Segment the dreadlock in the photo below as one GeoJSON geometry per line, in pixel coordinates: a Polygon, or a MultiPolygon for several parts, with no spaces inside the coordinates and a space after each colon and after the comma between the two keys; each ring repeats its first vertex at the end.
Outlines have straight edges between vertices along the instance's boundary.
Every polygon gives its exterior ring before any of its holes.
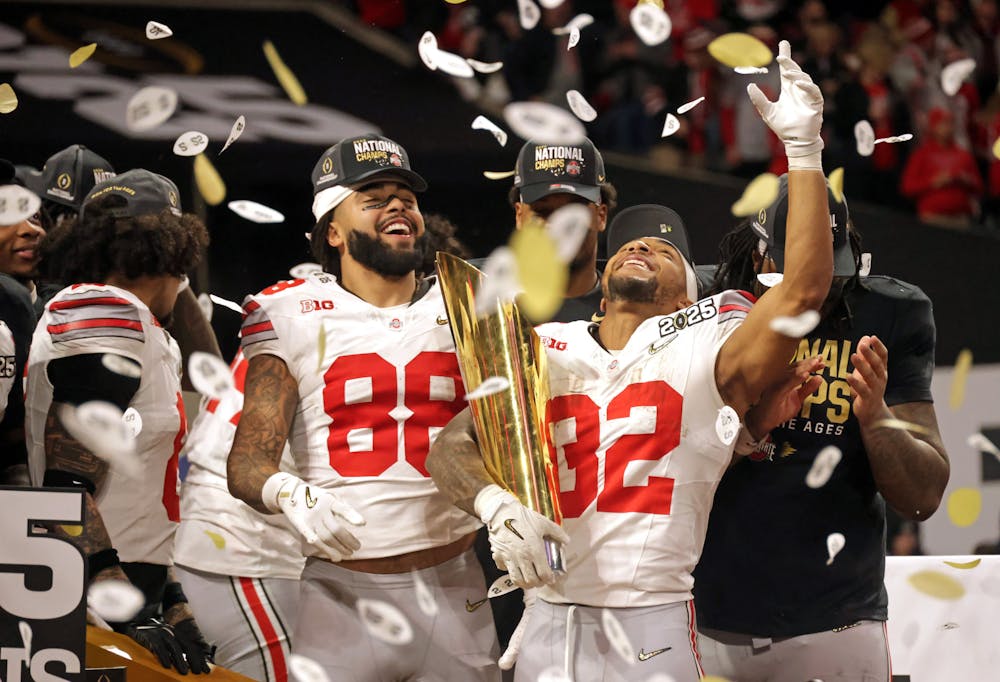
{"type": "Polygon", "coordinates": [[[759,238],[752,229],[750,219],[746,219],[724,235],[719,244],[718,269],[706,296],[714,295],[730,289],[753,291],[757,270],[753,256],[757,249],[759,238]]]}
{"type": "MultiPolygon", "coordinates": [[[[718,270],[706,296],[714,295],[730,289],[754,291],[759,267],[755,265],[754,254],[758,252],[759,237],[752,229],[750,219],[746,219],[724,235],[719,246],[718,270]]],[[[852,221],[848,220],[848,238],[855,265],[855,273],[835,291],[835,299],[827,302],[828,309],[827,316],[838,321],[844,321],[850,326],[854,317],[846,298],[847,293],[861,284],[860,268],[862,251],[862,239],[852,221]]]]}

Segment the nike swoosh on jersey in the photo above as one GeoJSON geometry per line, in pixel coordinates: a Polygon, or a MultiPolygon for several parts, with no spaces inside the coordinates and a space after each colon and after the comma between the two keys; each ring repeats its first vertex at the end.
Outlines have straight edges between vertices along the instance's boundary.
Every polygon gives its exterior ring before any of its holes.
{"type": "Polygon", "coordinates": [[[309,487],[307,485],[305,493],[305,501],[306,507],[310,509],[316,506],[317,500],[311,496],[311,492],[309,487]]]}
{"type": "Polygon", "coordinates": [[[516,529],[513,525],[514,519],[506,519],[504,522],[504,526],[510,531],[515,534],[518,538],[524,540],[524,538],[516,529]]]}
{"type": "Polygon", "coordinates": [[[676,335],[670,337],[666,340],[659,343],[651,343],[648,350],[651,355],[657,353],[665,348],[677,338],[676,335]]]}
{"type": "Polygon", "coordinates": [[[637,655],[639,661],[645,661],[669,650],[673,648],[668,646],[663,648],[646,652],[641,648],[637,655]]]}
{"type": "Polygon", "coordinates": [[[474,612],[489,600],[485,598],[473,603],[466,599],[466,610],[470,613],[474,612]]]}

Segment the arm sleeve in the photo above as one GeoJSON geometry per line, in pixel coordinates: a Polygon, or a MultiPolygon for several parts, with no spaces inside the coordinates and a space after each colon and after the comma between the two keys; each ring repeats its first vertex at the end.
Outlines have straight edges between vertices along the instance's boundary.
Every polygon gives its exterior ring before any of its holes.
{"type": "Polygon", "coordinates": [[[120,355],[95,353],[74,355],[54,359],[48,363],[46,369],[49,381],[53,387],[53,401],[78,405],[91,401],[102,401],[114,404],[124,412],[140,386],[140,377],[115,371],[108,366],[115,367],[115,362],[124,363],[139,370],[139,365],[120,355]]]}
{"type": "Polygon", "coordinates": [[[911,298],[898,301],[893,330],[893,338],[886,343],[888,351],[888,379],[885,395],[886,404],[890,406],[911,402],[929,402],[933,400],[930,386],[933,373],[936,331],[931,302],[922,291],[914,287],[915,295],[911,298]]]}

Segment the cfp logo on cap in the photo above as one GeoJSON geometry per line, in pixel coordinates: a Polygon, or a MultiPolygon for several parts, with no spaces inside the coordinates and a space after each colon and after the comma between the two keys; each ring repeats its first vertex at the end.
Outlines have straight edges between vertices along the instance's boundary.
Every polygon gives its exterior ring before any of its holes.
{"type": "Polygon", "coordinates": [[[325,157],[322,166],[322,170],[325,174],[329,174],[332,171],[333,165],[332,159],[329,157],[325,157]]]}
{"type": "Polygon", "coordinates": [[[58,188],[65,190],[69,189],[72,183],[72,180],[69,174],[65,173],[61,173],[56,180],[56,184],[58,188]]]}
{"type": "Polygon", "coordinates": [[[766,224],[767,216],[767,212],[765,208],[761,208],[758,214],[758,223],[762,226],[766,224]]]}
{"type": "Polygon", "coordinates": [[[176,207],[178,204],[178,198],[176,194],[173,190],[168,190],[168,200],[171,206],[176,207]]]}

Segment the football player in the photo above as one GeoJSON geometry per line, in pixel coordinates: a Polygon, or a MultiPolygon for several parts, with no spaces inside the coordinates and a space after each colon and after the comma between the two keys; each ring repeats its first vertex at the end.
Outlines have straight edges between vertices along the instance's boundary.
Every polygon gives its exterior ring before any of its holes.
{"type": "MultiPolygon", "coordinates": [[[[190,601],[192,609],[205,637],[215,645],[215,663],[259,681],[285,682],[289,679],[288,660],[291,644],[290,631],[297,617],[300,575],[304,564],[298,536],[283,515],[261,514],[230,495],[226,480],[226,462],[241,413],[248,361],[240,352],[231,364],[235,390],[222,399],[206,397],[187,437],[182,454],[190,463],[180,494],[181,523],[177,531],[174,551],[175,573],[190,601]]],[[[293,470],[287,448],[281,464],[283,470],[293,470]]]]}
{"type": "Polygon", "coordinates": [[[407,152],[395,141],[373,134],[345,139],[324,152],[313,171],[315,226],[311,235],[313,254],[326,271],[272,286],[245,300],[241,347],[249,360],[243,411],[228,462],[229,491],[261,513],[283,513],[302,536],[307,558],[301,581],[299,615],[293,634],[294,651],[318,662],[333,680],[368,680],[419,677],[470,680],[499,680],[496,639],[481,570],[471,550],[479,522],[454,507],[432,482],[423,463],[436,433],[464,406],[464,391],[441,291],[435,278],[416,276],[424,257],[425,229],[416,194],[426,188],[425,180],[411,169],[407,152]],[[279,470],[282,448],[287,438],[301,478],[279,470]],[[388,637],[398,646],[385,647],[377,636],[388,637]]]}
{"type": "Polygon", "coordinates": [[[163,665],[181,672],[208,673],[211,653],[193,618],[185,595],[171,573],[173,538],[179,520],[178,455],[187,429],[180,386],[180,355],[176,344],[158,321],[173,308],[183,274],[195,265],[209,237],[198,217],[181,213],[176,186],[168,178],[137,168],[93,187],[85,201],[81,218],[58,223],[41,244],[46,271],[54,280],[75,283],[62,290],[47,304],[33,338],[26,384],[26,426],[31,478],[35,485],[79,488],[85,491],[85,514],[81,533],[72,536],[63,525],[52,529],[80,547],[87,559],[90,583],[116,579],[130,582],[142,591],[146,605],[131,621],[111,624],[152,651],[163,665]],[[133,456],[139,459],[134,471],[120,463],[109,465],[100,432],[92,440],[80,426],[79,406],[97,401],[137,411],[142,421],[133,456]]]}
{"type": "Polygon", "coordinates": [[[799,341],[770,327],[777,317],[794,317],[819,307],[831,283],[832,263],[821,152],[822,94],[789,55],[789,44],[782,41],[778,58],[783,86],[779,100],[773,104],[752,84],[748,94],[768,125],[783,140],[790,165],[789,258],[785,281],[755,303],[745,293],[730,291],[699,301],[693,265],[643,212],[617,218],[609,233],[609,259],[602,278],[605,316],[601,322],[549,323],[536,328],[548,350],[551,399],[546,412],[556,450],[565,546],[566,577],[557,581],[546,560],[543,537],[558,538],[555,524],[531,510],[491,480],[479,456],[469,411],[464,411],[439,436],[428,462],[439,486],[461,507],[487,524],[495,558],[518,585],[543,586],[525,627],[515,680],[535,680],[549,665],[560,664],[567,676],[603,680],[645,680],[655,673],[665,673],[682,682],[702,677],[696,645],[691,573],[701,550],[715,487],[731,460],[740,420],[762,395],[786,380],[787,360],[799,341]],[[618,644],[619,655],[607,652],[608,638],[618,644]]]}
{"type": "MultiPolygon", "coordinates": [[[[795,415],[765,436],[752,454],[727,472],[718,488],[694,587],[705,672],[748,682],[800,682],[807,679],[840,680],[889,680],[891,675],[886,631],[887,595],[883,582],[885,559],[885,503],[907,519],[918,522],[929,518],[939,505],[949,477],[949,461],[938,430],[930,386],[934,355],[935,331],[931,302],[918,287],[889,277],[859,277],[860,243],[850,226],[847,202],[831,192],[829,202],[835,259],[833,284],[820,311],[823,318],[794,351],[793,360],[821,352],[826,362],[821,384],[795,415]],[[842,533],[846,545],[828,562],[827,536],[842,533]],[[913,425],[909,431],[892,426],[894,419],[913,425]]],[[[726,237],[715,290],[742,288],[765,291],[756,274],[781,272],[786,268],[787,179],[776,202],[726,237]]]]}

